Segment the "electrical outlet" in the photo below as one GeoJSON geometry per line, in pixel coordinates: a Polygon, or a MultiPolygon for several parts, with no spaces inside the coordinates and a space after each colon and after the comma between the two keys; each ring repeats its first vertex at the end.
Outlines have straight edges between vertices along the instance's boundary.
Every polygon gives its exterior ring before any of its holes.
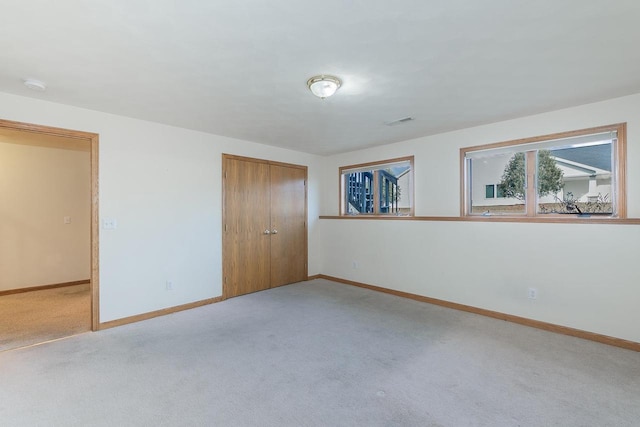
{"type": "Polygon", "coordinates": [[[530,299],[537,299],[538,295],[538,291],[537,288],[535,288],[530,287],[527,291],[527,298],[530,299]]]}
{"type": "Polygon", "coordinates": [[[173,282],[169,280],[167,280],[166,283],[166,290],[168,291],[173,290],[173,282]]]}
{"type": "Polygon", "coordinates": [[[102,228],[105,229],[116,229],[117,227],[117,220],[115,219],[110,219],[106,218],[102,220],[102,228]]]}
{"type": "Polygon", "coordinates": [[[354,261],[356,260],[352,261],[352,268],[354,269],[358,269],[358,261],[354,261]]]}

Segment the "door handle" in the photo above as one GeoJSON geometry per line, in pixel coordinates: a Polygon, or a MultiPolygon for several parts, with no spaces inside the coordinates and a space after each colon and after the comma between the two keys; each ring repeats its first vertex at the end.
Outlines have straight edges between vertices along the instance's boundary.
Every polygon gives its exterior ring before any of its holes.
{"type": "Polygon", "coordinates": [[[278,233],[277,229],[274,228],[271,232],[271,234],[277,234],[278,233]]]}
{"type": "Polygon", "coordinates": [[[270,230],[266,229],[263,233],[263,234],[267,235],[271,234],[270,230]]]}

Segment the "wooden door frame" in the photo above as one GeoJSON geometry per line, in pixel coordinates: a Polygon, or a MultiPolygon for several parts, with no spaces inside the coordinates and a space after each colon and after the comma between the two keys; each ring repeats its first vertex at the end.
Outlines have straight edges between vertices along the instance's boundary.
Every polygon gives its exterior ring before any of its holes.
{"type": "Polygon", "coordinates": [[[66,138],[85,141],[89,143],[90,148],[91,192],[91,213],[90,242],[91,258],[90,262],[91,314],[91,331],[97,331],[100,325],[99,310],[99,226],[98,197],[98,165],[99,143],[99,134],[86,132],[53,127],[0,119],[0,128],[66,138]]]}
{"type": "MultiPolygon", "coordinates": [[[[222,153],[222,222],[221,226],[222,236],[222,256],[224,258],[226,242],[226,234],[224,230],[226,219],[225,189],[226,185],[226,159],[246,161],[295,168],[304,170],[305,174],[305,181],[304,212],[305,218],[304,241],[304,257],[305,261],[304,274],[305,278],[308,277],[308,184],[308,168],[307,166],[248,157],[222,153]]],[[[222,258],[222,296],[223,300],[228,298],[227,289],[225,281],[226,274],[225,269],[225,260],[222,258]]]]}

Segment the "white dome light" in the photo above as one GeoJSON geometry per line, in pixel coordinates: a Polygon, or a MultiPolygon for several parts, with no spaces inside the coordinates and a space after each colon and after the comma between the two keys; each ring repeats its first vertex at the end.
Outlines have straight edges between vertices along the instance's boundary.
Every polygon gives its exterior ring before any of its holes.
{"type": "Polygon", "coordinates": [[[318,97],[323,99],[333,95],[341,85],[341,81],[337,77],[325,75],[320,75],[311,78],[307,81],[307,85],[313,94],[318,97]]]}

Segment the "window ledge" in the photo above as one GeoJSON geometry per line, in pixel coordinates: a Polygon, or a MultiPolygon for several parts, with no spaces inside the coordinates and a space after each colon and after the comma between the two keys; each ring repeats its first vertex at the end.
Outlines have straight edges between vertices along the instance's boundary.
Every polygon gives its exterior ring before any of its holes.
{"type": "Polygon", "coordinates": [[[329,216],[321,215],[318,219],[341,220],[380,220],[403,221],[431,221],[460,222],[493,222],[524,223],[545,223],[568,224],[609,224],[632,225],[640,225],[640,218],[609,218],[585,217],[577,218],[573,217],[569,218],[557,217],[524,217],[502,216],[471,216],[467,217],[445,216],[374,216],[360,215],[338,216],[329,216]]]}
{"type": "Polygon", "coordinates": [[[330,215],[320,215],[318,219],[336,219],[375,220],[412,220],[416,218],[415,216],[401,215],[372,215],[360,214],[358,215],[338,215],[334,216],[330,215]]]}

